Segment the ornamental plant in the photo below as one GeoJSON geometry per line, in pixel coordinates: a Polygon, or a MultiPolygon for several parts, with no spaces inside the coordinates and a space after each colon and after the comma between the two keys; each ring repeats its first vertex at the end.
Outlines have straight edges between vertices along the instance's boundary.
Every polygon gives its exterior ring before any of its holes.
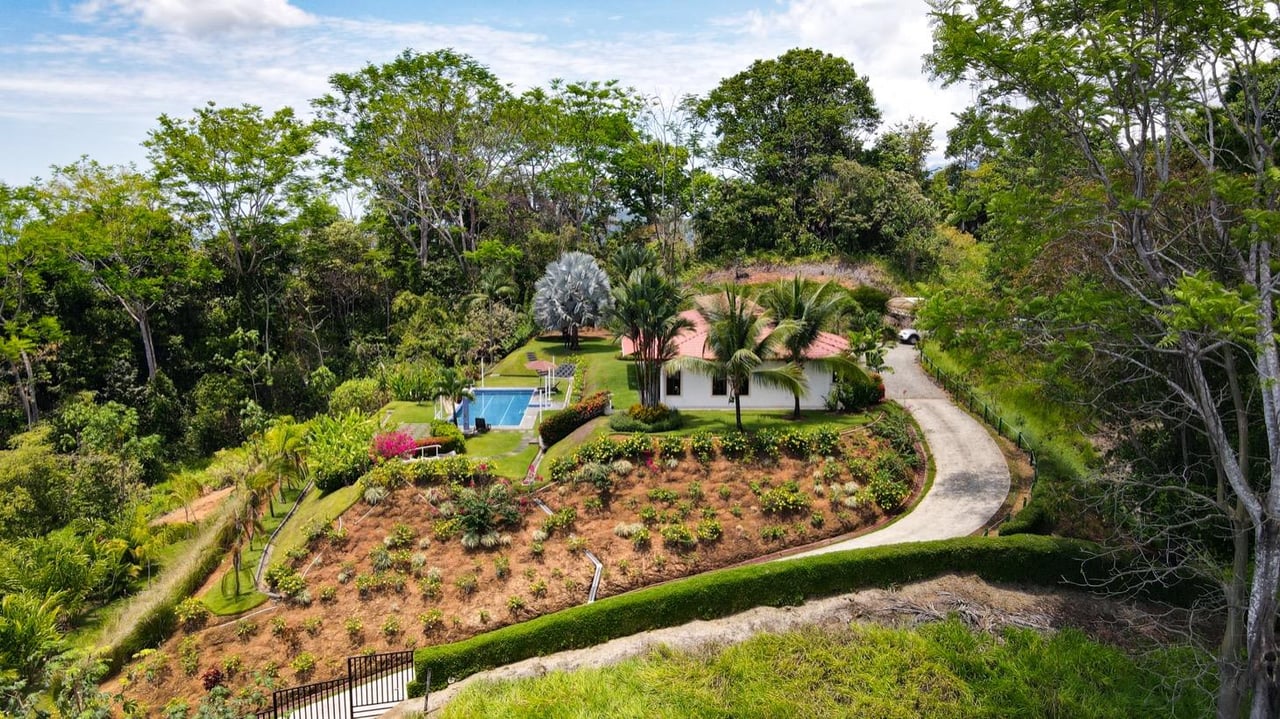
{"type": "Polygon", "coordinates": [[[383,461],[397,457],[413,450],[418,446],[416,441],[408,432],[400,431],[394,431],[386,433],[378,434],[373,437],[370,453],[371,458],[375,461],[383,461]]]}

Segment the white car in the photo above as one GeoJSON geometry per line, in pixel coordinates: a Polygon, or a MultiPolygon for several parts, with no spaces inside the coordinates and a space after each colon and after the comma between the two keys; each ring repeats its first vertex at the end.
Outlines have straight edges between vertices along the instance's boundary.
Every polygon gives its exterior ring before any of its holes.
{"type": "Polygon", "coordinates": [[[911,345],[918,343],[921,339],[921,335],[919,331],[913,328],[904,328],[898,332],[898,335],[900,342],[911,345]]]}

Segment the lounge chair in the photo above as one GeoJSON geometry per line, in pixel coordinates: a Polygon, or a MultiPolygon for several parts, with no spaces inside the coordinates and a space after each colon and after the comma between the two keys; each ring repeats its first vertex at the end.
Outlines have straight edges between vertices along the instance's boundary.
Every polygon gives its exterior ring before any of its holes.
{"type": "Polygon", "coordinates": [[[528,351],[524,354],[526,354],[526,358],[528,362],[534,362],[539,361],[536,352],[532,351],[528,351]]]}

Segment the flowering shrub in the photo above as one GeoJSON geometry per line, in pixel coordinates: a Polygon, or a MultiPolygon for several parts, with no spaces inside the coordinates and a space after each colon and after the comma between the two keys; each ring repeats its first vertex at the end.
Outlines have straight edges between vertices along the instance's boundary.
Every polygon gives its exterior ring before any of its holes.
{"type": "Polygon", "coordinates": [[[372,438],[371,457],[376,461],[389,459],[397,457],[416,448],[418,444],[408,432],[396,431],[376,435],[372,438]]]}
{"type": "Polygon", "coordinates": [[[666,405],[660,403],[653,407],[649,407],[638,403],[631,406],[628,411],[629,415],[636,420],[646,424],[652,424],[667,418],[670,411],[666,405]]]}

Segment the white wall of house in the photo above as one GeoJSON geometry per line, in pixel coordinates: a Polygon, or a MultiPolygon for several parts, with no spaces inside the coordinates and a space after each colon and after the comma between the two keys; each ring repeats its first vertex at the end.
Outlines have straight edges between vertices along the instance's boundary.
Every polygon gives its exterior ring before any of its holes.
{"type": "MultiPolygon", "coordinates": [[[[665,374],[662,384],[662,402],[669,407],[680,409],[733,409],[733,404],[727,395],[712,395],[712,378],[684,370],[681,375],[681,394],[677,396],[668,395],[665,374]]],[[[748,393],[742,396],[741,406],[745,409],[791,409],[794,405],[794,396],[786,390],[775,388],[766,388],[752,380],[748,393]]],[[[801,397],[801,408],[806,409],[825,409],[824,399],[832,390],[832,372],[806,366],[804,371],[808,379],[809,392],[801,397]]],[[[765,367],[779,367],[782,363],[768,362],[765,367]]]]}

